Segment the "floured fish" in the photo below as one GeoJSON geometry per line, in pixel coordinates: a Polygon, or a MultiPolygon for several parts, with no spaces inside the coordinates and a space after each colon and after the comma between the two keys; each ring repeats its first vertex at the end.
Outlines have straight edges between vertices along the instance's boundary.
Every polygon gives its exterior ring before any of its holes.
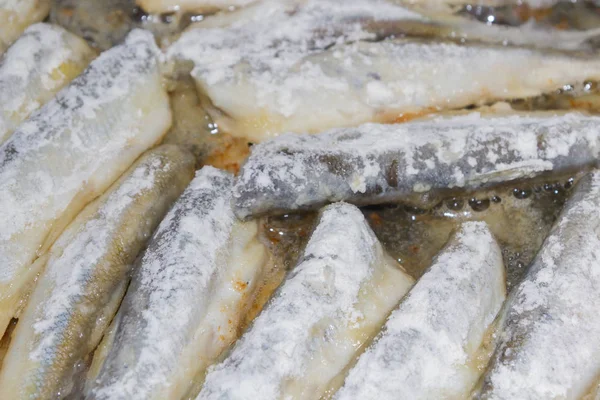
{"type": "Polygon", "coordinates": [[[600,173],[594,172],[581,180],[554,227],[535,259],[522,283],[511,293],[502,319],[503,329],[499,335],[500,342],[485,377],[482,390],[476,398],[487,399],[579,399],[595,385],[600,374],[600,317],[597,310],[600,299],[600,243],[599,233],[600,219],[598,212],[600,205],[600,173]]]}
{"type": "Polygon", "coordinates": [[[10,138],[0,146],[0,232],[0,332],[4,332],[6,325],[19,309],[19,304],[38,271],[39,265],[31,263],[47,249],[70,221],[86,204],[105,191],[133,162],[137,157],[160,140],[170,125],[171,119],[168,97],[163,88],[156,60],[158,52],[151,34],[141,31],[133,31],[124,44],[99,56],[88,69],[53,99],[20,125],[10,138]]]}
{"type": "Polygon", "coordinates": [[[257,1],[258,0],[136,0],[136,4],[137,4],[148,13],[157,13],[179,12],[186,11],[200,14],[211,13],[220,10],[226,10],[235,7],[242,7],[257,1]]]}
{"type": "Polygon", "coordinates": [[[340,203],[324,208],[318,225],[306,247],[303,258],[241,339],[222,363],[210,368],[198,399],[316,399],[323,395],[331,381],[337,377],[362,345],[375,334],[389,312],[409,289],[413,282],[384,251],[359,210],[351,205],[340,203]]]}
{"type": "Polygon", "coordinates": [[[568,173],[596,163],[600,155],[600,117],[572,113],[552,117],[520,116],[484,117],[474,113],[451,118],[438,118],[426,121],[392,125],[366,124],[356,128],[339,129],[316,135],[286,135],[253,147],[251,155],[242,169],[234,193],[237,215],[243,218],[253,215],[290,210],[316,208],[326,203],[343,200],[362,205],[402,200],[409,201],[428,193],[454,188],[475,189],[500,182],[537,176],[551,171],[568,173]]]}
{"type": "Polygon", "coordinates": [[[500,310],[505,298],[505,272],[500,248],[484,222],[468,222],[463,224],[435,260],[429,269],[414,286],[398,308],[390,316],[380,334],[352,368],[341,390],[333,397],[338,400],[353,399],[455,399],[466,398],[482,373],[475,361],[487,330],[500,310]]]}
{"type": "Polygon", "coordinates": [[[63,398],[71,393],[76,384],[77,368],[96,347],[117,309],[125,292],[131,267],[137,255],[170,206],[183,191],[193,176],[195,159],[190,153],[175,146],[168,145],[159,147],[145,154],[101,197],[88,205],[66,229],[49,251],[47,263],[20,318],[0,374],[0,399],[48,399],[63,398]]]}
{"type": "Polygon", "coordinates": [[[48,14],[50,7],[51,0],[0,0],[0,54],[21,35],[26,28],[30,25],[43,20],[48,14]]]}
{"type": "Polygon", "coordinates": [[[267,251],[257,238],[258,221],[240,222],[235,219],[231,205],[231,192],[234,176],[207,166],[201,170],[158,228],[140,262],[116,319],[110,346],[104,353],[105,360],[97,377],[89,385],[88,399],[181,399],[195,382],[202,379],[205,370],[236,338],[240,320],[247,309],[249,300],[260,279],[267,251]]]}
{"type": "Polygon", "coordinates": [[[363,123],[404,121],[417,115],[505,99],[536,96],[572,84],[600,78],[600,59],[594,55],[570,54],[517,47],[477,43],[434,42],[421,39],[401,39],[406,35],[433,35],[426,32],[439,24],[441,31],[435,34],[457,39],[462,38],[540,46],[576,48],[592,33],[577,34],[577,40],[559,38],[548,32],[525,32],[517,28],[487,27],[479,22],[465,21],[463,25],[438,23],[410,10],[382,1],[353,0],[341,3],[335,0],[265,1],[237,12],[210,18],[188,29],[168,51],[170,60],[191,60],[195,66],[191,73],[218,128],[256,143],[285,132],[313,133],[334,127],[353,126],[363,123]]]}
{"type": "Polygon", "coordinates": [[[8,50],[0,60],[0,143],[4,142],[19,124],[33,112],[47,102],[61,89],[84,70],[95,55],[84,40],[57,26],[41,23],[29,27],[24,33],[8,50]]]}

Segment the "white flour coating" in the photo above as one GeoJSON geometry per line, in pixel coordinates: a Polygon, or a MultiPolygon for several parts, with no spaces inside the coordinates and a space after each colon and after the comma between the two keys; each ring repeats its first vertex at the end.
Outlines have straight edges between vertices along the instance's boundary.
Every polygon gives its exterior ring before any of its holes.
{"type": "Polygon", "coordinates": [[[136,4],[143,8],[146,12],[151,13],[182,12],[190,11],[195,12],[209,12],[217,10],[222,10],[246,6],[258,0],[136,0],[136,4]]]}
{"type": "Polygon", "coordinates": [[[78,363],[84,360],[96,346],[103,332],[118,308],[135,258],[169,206],[181,193],[191,178],[195,162],[191,155],[175,146],[161,146],[146,153],[113,185],[97,200],[88,205],[67,228],[51,248],[46,265],[39,277],[25,309],[19,317],[21,323],[16,329],[0,375],[1,394],[3,398],[27,397],[44,398],[59,391],[67,396],[78,363]]]}
{"type": "Polygon", "coordinates": [[[58,26],[41,23],[30,26],[24,33],[7,51],[0,60],[0,143],[2,143],[25,118],[48,101],[61,89],[85,68],[93,56],[93,52],[83,40],[58,26]]]}
{"type": "MultiPolygon", "coordinates": [[[[430,112],[439,109],[457,108],[494,100],[534,96],[589,79],[600,79],[600,61],[595,58],[585,58],[518,47],[395,39],[372,42],[379,25],[389,30],[389,20],[400,26],[406,22],[435,23],[407,9],[382,1],[299,0],[295,1],[267,1],[215,20],[209,19],[190,28],[167,52],[168,58],[194,61],[192,74],[202,93],[210,99],[210,111],[217,125],[230,133],[258,142],[285,132],[315,133],[332,128],[357,125],[368,122],[391,122],[408,114],[430,112]]],[[[494,42],[505,36],[513,43],[545,47],[565,43],[576,48],[586,37],[557,38],[552,32],[526,32],[516,28],[494,27],[494,35],[486,34],[481,24],[467,21],[463,33],[461,24],[452,22],[446,28],[466,37],[494,42]]]]}
{"type": "Polygon", "coordinates": [[[43,20],[48,14],[50,7],[50,0],[0,0],[0,54],[11,44],[15,41],[28,26],[32,24],[43,20]]]}
{"type": "Polygon", "coordinates": [[[510,295],[504,317],[504,330],[500,336],[501,342],[495,354],[484,382],[484,388],[479,398],[486,399],[579,399],[591,389],[600,375],[600,316],[598,312],[600,301],[600,218],[598,211],[600,204],[600,174],[595,172],[582,179],[530,268],[524,280],[510,295]]]}
{"type": "Polygon", "coordinates": [[[159,392],[170,385],[170,380],[179,367],[185,347],[191,343],[202,319],[213,299],[217,278],[226,267],[223,263],[227,257],[231,233],[235,218],[230,203],[233,177],[229,174],[210,167],[203,167],[161,223],[144,254],[118,315],[114,343],[90,394],[92,399],[144,399],[160,397],[159,392]]]}
{"type": "MultiPolygon", "coordinates": [[[[197,399],[259,399],[266,400],[287,398],[302,399],[320,398],[329,380],[338,374],[351,359],[362,341],[348,332],[355,330],[361,332],[361,326],[374,314],[381,313],[381,322],[413,282],[395,267],[384,264],[381,246],[358,209],[347,204],[340,203],[324,208],[320,221],[309,242],[302,258],[268,304],[223,362],[210,368],[202,390],[197,399]],[[392,301],[370,297],[369,281],[378,279],[386,268],[390,268],[389,280],[393,281],[396,293],[391,295],[392,301]],[[380,303],[379,310],[375,306],[367,316],[363,311],[361,301],[380,303]]],[[[367,337],[371,332],[362,332],[367,337]]]]}
{"type": "Polygon", "coordinates": [[[486,330],[495,318],[505,300],[505,276],[501,250],[484,222],[469,222],[463,224],[444,250],[436,257],[432,265],[416,284],[389,318],[381,333],[367,351],[361,355],[356,365],[350,372],[343,386],[334,398],[338,400],[355,399],[403,399],[466,398],[481,372],[474,366],[469,366],[481,344],[486,330]]]}
{"type": "Polygon", "coordinates": [[[459,187],[475,188],[484,184],[534,176],[545,171],[577,168],[598,161],[600,149],[600,118],[574,113],[552,116],[517,116],[485,117],[473,113],[464,116],[393,125],[367,124],[354,128],[338,129],[316,135],[302,135],[288,134],[252,147],[252,153],[240,172],[234,191],[237,216],[244,217],[267,212],[318,207],[324,203],[342,200],[362,204],[406,197],[416,189],[426,190],[459,187]]]}
{"type": "Polygon", "coordinates": [[[391,1],[408,5],[414,5],[429,8],[442,10],[448,7],[471,5],[478,5],[490,7],[513,6],[526,5],[532,8],[538,9],[543,8],[549,8],[560,2],[568,3],[573,1],[571,0],[478,0],[474,1],[464,0],[393,0],[391,1]]]}
{"type": "Polygon", "coordinates": [[[36,272],[28,268],[38,253],[44,251],[83,206],[103,192],[146,150],[160,140],[170,125],[171,119],[168,97],[163,87],[156,60],[159,51],[150,33],[137,30],[129,35],[125,43],[102,54],[78,77],[52,100],[31,115],[0,148],[0,251],[0,332],[14,312],[22,292],[36,272]]]}

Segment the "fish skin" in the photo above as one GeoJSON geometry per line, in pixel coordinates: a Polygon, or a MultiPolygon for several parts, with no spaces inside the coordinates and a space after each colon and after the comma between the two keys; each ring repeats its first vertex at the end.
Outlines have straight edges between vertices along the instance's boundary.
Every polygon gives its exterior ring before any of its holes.
{"type": "Polygon", "coordinates": [[[2,54],[22,33],[29,25],[42,21],[47,16],[50,9],[51,0],[0,0],[0,54],[2,54]]]}
{"type": "Polygon", "coordinates": [[[598,162],[600,155],[599,117],[573,113],[550,117],[522,116],[483,117],[477,113],[454,117],[392,125],[366,124],[356,128],[338,129],[315,135],[302,135],[288,134],[252,147],[252,153],[242,168],[234,189],[235,212],[240,219],[265,214],[317,208],[330,202],[345,201],[359,205],[365,205],[408,200],[415,196],[451,188],[475,189],[502,182],[537,176],[550,171],[567,173],[598,162]]]}
{"type": "Polygon", "coordinates": [[[224,361],[209,368],[204,385],[196,400],[218,399],[223,400],[259,399],[266,400],[290,398],[298,400],[320,398],[364,343],[379,329],[385,318],[414,282],[385,252],[359,210],[350,204],[339,203],[325,208],[300,261],[276,292],[245,334],[239,339],[224,361]]]}
{"type": "Polygon", "coordinates": [[[120,304],[134,260],[170,206],[183,191],[193,176],[195,160],[191,154],[173,145],[166,145],[147,152],[116,182],[100,198],[89,204],[67,228],[50,250],[48,261],[20,318],[0,374],[0,398],[13,399],[53,399],[71,394],[76,365],[81,362],[94,350],[120,304]]]}
{"type": "Polygon", "coordinates": [[[52,100],[31,115],[0,148],[0,245],[0,333],[4,331],[11,318],[17,314],[40,266],[33,261],[45,253],[66,226],[85,205],[105,191],[141,154],[161,140],[171,124],[171,115],[168,98],[163,86],[156,59],[159,51],[150,33],[134,30],[124,44],[104,53],[94,60],[87,69],[52,100]]]}
{"type": "Polygon", "coordinates": [[[523,280],[511,293],[502,313],[497,337],[499,342],[483,380],[483,384],[473,397],[477,399],[578,399],[585,395],[597,382],[600,371],[600,319],[597,308],[600,303],[600,241],[599,232],[600,220],[598,212],[600,205],[600,173],[595,171],[581,179],[523,280]]]}
{"type": "Polygon", "coordinates": [[[127,294],[111,328],[112,332],[100,355],[103,359],[99,364],[95,358],[93,364],[98,373],[94,372],[87,383],[86,399],[132,399],[181,399],[197,379],[202,379],[205,368],[212,362],[235,340],[241,317],[258,282],[266,259],[266,249],[257,239],[258,221],[240,222],[235,219],[230,203],[233,175],[210,167],[203,167],[160,225],[138,263],[127,294]]]}
{"type": "Polygon", "coordinates": [[[8,50],[0,60],[0,144],[5,141],[21,122],[26,119],[29,115],[47,102],[60,90],[85,69],[95,55],[84,40],[58,26],[44,23],[31,25],[8,50]]]}
{"type": "Polygon", "coordinates": [[[442,251],[437,255],[433,263],[389,317],[382,331],[375,339],[372,345],[358,358],[358,362],[350,371],[343,387],[334,396],[334,400],[363,399],[453,399],[466,398],[482,372],[475,366],[470,365],[481,347],[487,330],[500,310],[506,297],[505,272],[501,249],[486,224],[482,222],[466,222],[461,225],[442,251]]]}

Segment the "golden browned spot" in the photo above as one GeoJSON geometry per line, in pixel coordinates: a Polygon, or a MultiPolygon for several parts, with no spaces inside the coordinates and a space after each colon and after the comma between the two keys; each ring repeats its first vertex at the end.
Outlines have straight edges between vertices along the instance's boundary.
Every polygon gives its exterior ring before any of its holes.
{"type": "Polygon", "coordinates": [[[233,283],[232,281],[232,285],[235,290],[239,292],[242,292],[246,290],[248,286],[248,283],[236,279],[233,283]]]}
{"type": "Polygon", "coordinates": [[[223,143],[212,151],[205,160],[205,164],[213,166],[217,168],[224,169],[237,175],[241,166],[250,153],[250,148],[246,140],[222,133],[223,138],[223,143]]]}

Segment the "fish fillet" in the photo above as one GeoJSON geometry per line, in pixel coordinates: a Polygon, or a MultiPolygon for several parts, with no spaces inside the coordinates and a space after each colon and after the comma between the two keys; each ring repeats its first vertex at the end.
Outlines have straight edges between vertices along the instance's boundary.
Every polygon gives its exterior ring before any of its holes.
{"type": "Polygon", "coordinates": [[[481,373],[474,362],[477,352],[481,347],[486,331],[500,310],[505,298],[505,274],[501,250],[485,223],[481,222],[468,222],[463,224],[395,311],[391,315],[384,326],[383,330],[350,371],[341,390],[333,398],[337,400],[356,399],[457,399],[466,398],[481,373]]]}
{"type": "Polygon", "coordinates": [[[359,349],[378,329],[389,312],[409,289],[413,282],[384,251],[359,210],[351,205],[340,203],[324,208],[320,221],[307,246],[302,259],[265,308],[223,362],[209,369],[204,386],[197,399],[316,399],[323,395],[331,381],[337,377],[359,349]]]}
{"type": "Polygon", "coordinates": [[[0,332],[4,332],[7,324],[19,309],[19,304],[38,271],[39,264],[32,264],[36,257],[42,255],[64,228],[85,205],[102,193],[146,150],[158,142],[170,126],[171,120],[168,97],[163,88],[156,60],[158,50],[151,35],[142,31],[133,31],[124,44],[100,55],[86,70],[52,100],[34,113],[0,147],[0,235],[0,332]]]}
{"type": "Polygon", "coordinates": [[[126,287],[127,279],[136,256],[171,205],[183,191],[193,176],[195,159],[190,153],[175,146],[165,145],[146,153],[102,196],[88,205],[66,229],[49,251],[48,261],[20,318],[0,374],[0,399],[52,399],[64,397],[72,392],[77,365],[93,351],[118,308],[126,287]]]}
{"type": "Polygon", "coordinates": [[[42,21],[48,14],[51,2],[50,0],[0,0],[0,54],[18,38],[29,25],[42,21]]]}
{"type": "Polygon", "coordinates": [[[87,399],[132,399],[181,399],[195,382],[202,377],[205,369],[236,339],[239,322],[258,283],[266,257],[266,249],[257,239],[258,221],[240,222],[235,219],[230,203],[233,176],[208,166],[201,170],[158,228],[141,260],[115,322],[108,349],[103,351],[104,362],[97,377],[89,384],[87,399]]]}
{"type": "Polygon", "coordinates": [[[84,70],[95,55],[84,40],[55,25],[41,23],[30,26],[23,34],[8,50],[0,61],[0,144],[8,138],[19,124],[33,112],[50,100],[59,91],[84,70]]]}
{"type": "Polygon", "coordinates": [[[329,202],[346,201],[361,205],[410,200],[427,192],[452,188],[475,189],[496,183],[537,176],[551,171],[568,173],[599,162],[600,142],[599,117],[575,113],[552,116],[520,115],[493,117],[484,117],[477,113],[467,115],[394,125],[366,124],[356,128],[339,129],[316,135],[285,135],[252,147],[252,153],[240,173],[234,192],[237,215],[242,218],[260,214],[290,210],[316,208],[329,202]]]}
{"type": "Polygon", "coordinates": [[[193,61],[192,75],[217,126],[227,132],[257,142],[286,132],[315,133],[329,128],[354,126],[367,122],[392,122],[443,109],[452,109],[499,100],[534,96],[553,91],[566,85],[600,78],[600,59],[593,55],[569,54],[526,47],[483,44],[477,40],[515,43],[530,46],[564,46],[577,48],[590,33],[576,33],[577,41],[547,32],[526,31],[509,27],[487,27],[479,22],[465,21],[463,25],[452,22],[439,33],[456,40],[467,37],[466,43],[400,39],[412,29],[423,35],[416,25],[444,25],[410,10],[382,1],[354,0],[342,3],[332,0],[308,0],[304,1],[267,1],[225,16],[210,18],[188,29],[167,52],[169,59],[193,61]]]}
{"type": "Polygon", "coordinates": [[[484,379],[483,386],[476,399],[579,399],[596,384],[600,375],[600,316],[598,312],[600,301],[600,218],[598,211],[600,204],[600,175],[597,171],[582,178],[522,282],[510,295],[502,319],[503,330],[499,335],[500,341],[484,379]]]}

